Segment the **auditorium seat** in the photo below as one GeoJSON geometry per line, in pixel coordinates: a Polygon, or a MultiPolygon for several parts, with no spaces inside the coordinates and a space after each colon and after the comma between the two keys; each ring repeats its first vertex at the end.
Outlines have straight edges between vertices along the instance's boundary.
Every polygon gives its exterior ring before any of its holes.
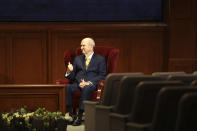
{"type": "Polygon", "coordinates": [[[120,83],[120,87],[118,92],[117,101],[114,106],[110,107],[112,108],[107,107],[110,109],[105,109],[106,107],[105,105],[104,107],[101,105],[96,106],[96,113],[98,117],[97,118],[99,119],[96,119],[96,129],[97,131],[101,130],[104,131],[108,131],[109,125],[109,113],[116,112],[124,112],[126,115],[129,109],[130,111],[131,106],[132,106],[130,101],[132,101],[136,85],[141,81],[145,80],[149,81],[158,80],[162,80],[162,79],[158,77],[145,75],[140,75],[142,76],[125,76],[121,79],[120,83]],[[104,113],[103,109],[107,111],[104,113]],[[123,108],[125,109],[122,109],[123,108]]]}
{"type": "Polygon", "coordinates": [[[193,80],[197,80],[197,75],[187,74],[185,75],[169,75],[167,79],[168,80],[179,80],[186,84],[186,85],[190,85],[191,84],[193,80]]]}
{"type": "Polygon", "coordinates": [[[174,86],[183,85],[183,83],[179,81],[143,81],[139,83],[136,88],[134,101],[133,106],[131,110],[128,114],[124,114],[112,113],[110,115],[110,130],[115,130],[115,129],[123,131],[126,129],[126,122],[131,122],[143,124],[141,123],[150,123],[152,120],[154,109],[156,102],[156,97],[160,89],[161,89],[167,86],[174,86]]]}
{"type": "MultiPolygon", "coordinates": [[[[98,102],[88,101],[84,101],[85,109],[85,130],[88,131],[95,131],[95,120],[98,119],[100,118],[98,117],[106,117],[106,116],[102,114],[104,114],[110,110],[117,100],[118,92],[118,91],[120,87],[120,81],[123,76],[143,75],[143,73],[139,72],[135,72],[137,73],[111,73],[106,77],[106,81],[105,82],[103,96],[102,96],[100,101],[98,102]],[[102,113],[100,115],[99,110],[96,110],[95,106],[103,108],[102,109],[102,113]]],[[[108,118],[102,118],[106,120],[108,118]]]]}
{"type": "Polygon", "coordinates": [[[154,76],[146,75],[142,75],[144,76],[132,76],[130,77],[124,76],[121,81],[121,85],[120,85],[121,87],[119,93],[118,101],[117,102],[114,109],[114,112],[118,113],[127,114],[131,109],[133,105],[134,97],[135,90],[138,83],[142,81],[157,81],[162,80],[162,78],[154,76]]]}
{"type": "Polygon", "coordinates": [[[178,105],[179,102],[181,97],[186,93],[197,92],[197,87],[181,86],[179,87],[166,87],[161,89],[158,94],[157,101],[154,113],[153,120],[151,123],[140,124],[138,123],[128,122],[126,125],[126,131],[174,131],[176,122],[178,105]]]}
{"type": "Polygon", "coordinates": [[[178,113],[176,123],[175,131],[197,131],[197,124],[196,126],[197,118],[197,93],[186,93],[188,94],[184,94],[181,98],[178,106],[178,113]]]}
{"type": "Polygon", "coordinates": [[[108,83],[105,84],[106,88],[104,88],[103,96],[102,96],[103,98],[101,100],[101,104],[104,105],[108,106],[109,105],[114,105],[117,100],[114,98],[117,98],[118,92],[118,90],[116,89],[118,89],[120,85],[120,81],[122,77],[127,76],[139,76],[144,75],[143,73],[139,72],[134,72],[130,73],[112,73],[107,76],[108,80],[108,83]]]}
{"type": "Polygon", "coordinates": [[[178,72],[156,72],[152,73],[152,76],[157,76],[161,77],[165,79],[168,79],[166,78],[170,75],[185,75],[186,73],[182,71],[178,72]]]}

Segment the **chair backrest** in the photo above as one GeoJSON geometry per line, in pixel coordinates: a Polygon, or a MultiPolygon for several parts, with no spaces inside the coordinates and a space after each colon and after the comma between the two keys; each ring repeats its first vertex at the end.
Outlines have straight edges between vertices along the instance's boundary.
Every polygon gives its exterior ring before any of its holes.
{"type": "Polygon", "coordinates": [[[123,76],[139,75],[143,75],[143,73],[139,72],[135,72],[137,73],[111,73],[107,75],[105,82],[104,88],[103,95],[101,99],[101,104],[107,106],[115,105],[115,104],[117,100],[118,93],[120,85],[120,81],[123,76]]]}
{"type": "Polygon", "coordinates": [[[183,95],[180,100],[178,107],[178,113],[176,123],[175,131],[197,131],[197,124],[196,126],[197,118],[197,93],[187,93],[183,95]]]}
{"type": "Polygon", "coordinates": [[[152,125],[152,131],[174,131],[175,127],[175,126],[177,115],[178,104],[180,99],[185,93],[196,92],[197,92],[197,87],[193,87],[187,86],[185,87],[170,87],[162,88],[158,94],[158,96],[156,106],[154,113],[154,115],[152,125]]]}
{"type": "Polygon", "coordinates": [[[68,62],[74,63],[73,62],[76,55],[75,52],[75,50],[65,50],[64,53],[64,63],[66,68],[67,68],[68,62]]]}
{"type": "Polygon", "coordinates": [[[186,84],[189,85],[190,85],[193,80],[197,80],[197,75],[194,75],[188,74],[186,75],[169,75],[167,79],[168,80],[177,80],[181,81],[186,84]]]}
{"type": "Polygon", "coordinates": [[[179,72],[156,72],[152,73],[152,76],[156,76],[163,77],[165,79],[167,79],[169,75],[185,75],[186,73],[181,71],[179,72]]]}
{"type": "Polygon", "coordinates": [[[129,121],[136,123],[144,124],[145,123],[151,123],[152,121],[154,111],[156,102],[156,98],[158,93],[160,90],[161,89],[166,87],[167,86],[176,86],[183,85],[183,83],[179,81],[142,81],[137,85],[136,90],[135,97],[132,110],[131,109],[131,114],[129,118],[129,121]]]}
{"type": "MultiPolygon", "coordinates": [[[[95,46],[94,48],[94,52],[102,56],[106,59],[107,69],[107,74],[115,72],[116,66],[117,66],[117,62],[119,57],[119,49],[113,48],[114,47],[102,46],[95,46]]],[[[77,48],[75,51],[75,55],[77,56],[82,54],[82,52],[80,48],[77,48]]]]}
{"type": "Polygon", "coordinates": [[[121,80],[121,82],[118,95],[118,99],[116,103],[115,107],[113,111],[116,113],[122,114],[126,114],[130,113],[131,109],[133,105],[133,103],[135,92],[136,87],[139,82],[144,81],[150,81],[163,80],[160,77],[144,75],[140,76],[124,76],[121,80]]]}
{"type": "MultiPolygon", "coordinates": [[[[113,48],[114,47],[100,46],[95,46],[94,48],[94,52],[102,56],[106,59],[107,69],[107,74],[110,73],[116,72],[115,71],[117,65],[117,63],[119,56],[119,49],[113,48]]],[[[76,50],[65,50],[64,55],[64,62],[67,69],[68,62],[69,62],[73,63],[75,56],[81,55],[82,53],[81,49],[80,48],[76,48],[76,50]]]]}

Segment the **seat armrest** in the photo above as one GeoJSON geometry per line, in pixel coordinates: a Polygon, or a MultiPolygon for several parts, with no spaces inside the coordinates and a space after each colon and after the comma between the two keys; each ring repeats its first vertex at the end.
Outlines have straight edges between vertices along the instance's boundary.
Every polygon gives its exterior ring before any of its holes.
{"type": "Polygon", "coordinates": [[[115,130],[124,131],[126,130],[126,122],[128,121],[129,115],[130,114],[122,114],[114,113],[110,113],[109,116],[109,130],[111,131],[115,130]]]}
{"type": "Polygon", "coordinates": [[[113,107],[114,106],[112,106],[96,105],[95,108],[95,131],[108,131],[109,125],[109,113],[112,111],[113,107]]]}
{"type": "Polygon", "coordinates": [[[85,100],[86,101],[83,101],[84,104],[89,105],[97,105],[98,103],[99,102],[85,100]]]}
{"type": "Polygon", "coordinates": [[[114,107],[115,106],[110,106],[100,105],[96,105],[96,111],[97,109],[100,110],[107,110],[111,112],[114,107]]]}
{"type": "Polygon", "coordinates": [[[95,131],[95,115],[96,115],[95,111],[95,107],[98,103],[99,102],[85,100],[84,102],[83,100],[85,112],[85,131],[95,131]]]}
{"type": "Polygon", "coordinates": [[[127,131],[135,131],[133,130],[138,131],[150,131],[151,129],[151,125],[153,124],[149,123],[144,124],[129,122],[127,122],[126,125],[127,131]]]}
{"type": "Polygon", "coordinates": [[[121,114],[115,113],[111,113],[109,114],[111,118],[113,118],[123,120],[128,120],[129,116],[129,114],[121,114]]]}
{"type": "Polygon", "coordinates": [[[97,95],[96,99],[99,100],[101,99],[104,89],[104,86],[105,80],[102,80],[98,83],[97,88],[97,95]]]}

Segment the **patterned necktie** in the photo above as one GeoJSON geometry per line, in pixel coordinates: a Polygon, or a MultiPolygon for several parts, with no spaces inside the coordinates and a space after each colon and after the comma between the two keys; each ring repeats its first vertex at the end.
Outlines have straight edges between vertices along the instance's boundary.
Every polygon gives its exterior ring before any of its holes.
{"type": "Polygon", "coordinates": [[[87,69],[90,62],[90,59],[88,58],[87,57],[85,63],[86,69],[87,69]]]}

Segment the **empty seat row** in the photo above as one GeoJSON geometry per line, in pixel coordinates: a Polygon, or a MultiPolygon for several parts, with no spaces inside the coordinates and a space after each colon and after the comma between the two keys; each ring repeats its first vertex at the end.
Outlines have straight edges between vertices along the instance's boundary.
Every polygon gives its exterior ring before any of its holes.
{"type": "Polygon", "coordinates": [[[175,88],[169,87],[161,89],[158,95],[156,106],[156,108],[155,108],[152,122],[148,123],[143,123],[127,122],[126,125],[126,131],[173,131],[176,129],[177,115],[178,110],[180,110],[180,108],[178,108],[178,104],[179,104],[181,98],[187,93],[197,93],[197,87],[192,87],[188,88],[188,86],[186,87],[173,87],[175,88]]]}
{"type": "Polygon", "coordinates": [[[121,131],[124,130],[126,130],[126,122],[129,122],[143,124],[147,124],[151,123],[153,119],[154,111],[157,99],[157,95],[161,89],[171,86],[171,88],[178,86],[182,86],[183,84],[182,82],[176,81],[142,81],[137,85],[135,93],[135,98],[133,102],[129,101],[134,104],[133,105],[131,109],[127,114],[120,113],[114,112],[116,113],[110,113],[110,126],[109,130],[113,130],[117,129],[121,131]]]}
{"type": "Polygon", "coordinates": [[[143,73],[139,73],[141,72],[137,73],[112,73],[107,76],[106,79],[104,87],[104,89],[100,102],[84,101],[85,109],[85,130],[88,131],[95,131],[96,129],[98,130],[103,127],[100,127],[100,124],[101,125],[105,126],[108,130],[109,121],[109,116],[104,114],[108,114],[109,111],[111,111],[117,100],[119,92],[120,83],[121,79],[125,76],[135,76],[143,75],[143,73]],[[95,123],[96,119],[98,121],[100,121],[100,123],[95,123]],[[105,121],[102,120],[104,119],[105,121]],[[101,122],[100,120],[101,118],[101,122]]]}
{"type": "MultiPolygon", "coordinates": [[[[168,78],[174,78],[172,79],[166,79],[162,76],[156,75],[145,75],[142,73],[114,73],[108,75],[106,79],[105,86],[102,98],[100,102],[96,102],[86,101],[84,102],[85,106],[85,131],[92,131],[123,131],[130,130],[128,131],[143,130],[158,131],[157,125],[161,128],[160,121],[162,117],[157,114],[159,107],[159,103],[164,102],[165,96],[163,99],[159,96],[163,90],[171,90],[176,89],[175,93],[176,92],[180,92],[180,90],[187,90],[184,92],[196,92],[197,88],[193,87],[188,90],[188,86],[186,87],[181,87],[196,79],[197,81],[197,76],[185,74],[183,73],[186,78],[187,79],[183,79],[183,77],[176,77],[181,79],[175,79],[175,76],[180,76],[178,75],[171,75],[173,74],[168,75],[168,78]]],[[[183,93],[175,97],[176,101],[169,102],[166,105],[174,102],[176,104],[183,93]]],[[[177,118],[173,116],[173,122],[177,118]]],[[[170,124],[175,125],[174,123],[170,122],[170,124]]],[[[171,130],[170,129],[167,125],[167,129],[171,130]]],[[[171,127],[172,130],[175,126],[171,127]]],[[[163,131],[166,129],[164,127],[163,131]]]]}

